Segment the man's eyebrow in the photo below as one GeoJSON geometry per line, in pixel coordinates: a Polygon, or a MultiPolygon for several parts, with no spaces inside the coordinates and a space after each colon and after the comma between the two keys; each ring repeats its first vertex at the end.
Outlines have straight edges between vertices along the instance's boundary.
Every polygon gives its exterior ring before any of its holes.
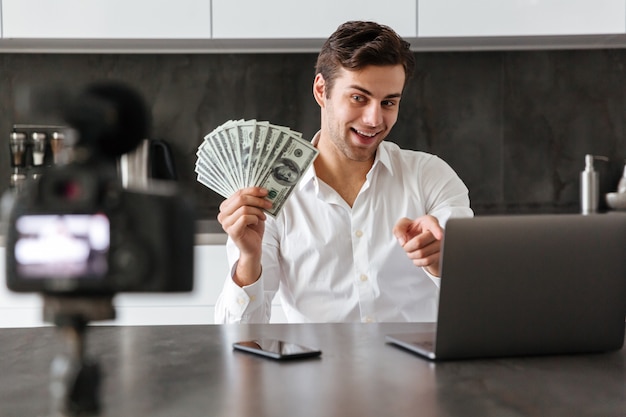
{"type": "MultiPolygon", "coordinates": [[[[358,85],[350,85],[349,87],[360,91],[367,95],[372,96],[372,93],[368,90],[358,85]]],[[[399,98],[403,95],[400,93],[395,93],[385,96],[385,99],[399,98]]]]}

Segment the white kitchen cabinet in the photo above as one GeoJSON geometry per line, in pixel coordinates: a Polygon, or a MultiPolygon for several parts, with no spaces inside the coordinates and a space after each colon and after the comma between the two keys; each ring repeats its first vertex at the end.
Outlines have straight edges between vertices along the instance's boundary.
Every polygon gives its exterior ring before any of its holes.
{"type": "Polygon", "coordinates": [[[626,30],[626,1],[621,0],[447,0],[418,0],[418,38],[439,37],[485,37],[575,35],[623,34],[626,30]]]}
{"type": "Polygon", "coordinates": [[[213,38],[219,39],[325,39],[342,23],[349,20],[371,20],[391,26],[403,37],[416,37],[416,16],[417,0],[395,0],[388,2],[377,0],[325,0],[307,1],[285,0],[213,0],[213,38]]]}
{"type": "Polygon", "coordinates": [[[39,0],[2,0],[2,33],[4,39],[208,39],[211,35],[211,0],[39,0]]]}
{"type": "MultiPolygon", "coordinates": [[[[194,258],[194,289],[192,293],[186,294],[121,294],[116,297],[115,301],[117,320],[102,324],[121,325],[158,325],[181,324],[214,324],[214,310],[217,299],[221,291],[229,270],[227,261],[225,245],[202,245],[195,247],[194,258]]],[[[286,322],[282,308],[276,299],[272,306],[272,322],[286,322]]]]}
{"type": "Polygon", "coordinates": [[[410,43],[413,51],[453,51],[472,50],[626,48],[626,0],[393,0],[386,2],[378,0],[324,0],[310,1],[286,0],[0,0],[0,52],[40,53],[44,52],[125,53],[317,53],[325,39],[342,23],[348,20],[372,20],[391,26],[410,43]]]}

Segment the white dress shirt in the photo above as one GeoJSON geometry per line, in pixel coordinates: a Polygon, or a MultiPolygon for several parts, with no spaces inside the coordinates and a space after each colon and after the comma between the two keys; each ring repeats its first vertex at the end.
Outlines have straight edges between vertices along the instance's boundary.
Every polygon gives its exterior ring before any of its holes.
{"type": "MultiPolygon", "coordinates": [[[[277,292],[288,321],[298,323],[323,322],[432,322],[436,320],[440,280],[413,264],[392,233],[395,224],[402,216],[412,219],[428,214],[436,216],[443,227],[449,217],[471,217],[473,213],[469,206],[468,189],[448,164],[436,156],[422,152],[401,149],[394,143],[385,141],[379,146],[374,162],[352,208],[332,188],[316,177],[313,165],[305,174],[276,218],[268,217],[263,241],[262,274],[258,281],[242,288],[231,280],[239,257],[238,248],[228,238],[227,249],[231,270],[216,305],[215,316],[216,323],[232,323],[269,322],[272,299],[277,292]]],[[[318,134],[312,142],[317,144],[318,134]]]]}

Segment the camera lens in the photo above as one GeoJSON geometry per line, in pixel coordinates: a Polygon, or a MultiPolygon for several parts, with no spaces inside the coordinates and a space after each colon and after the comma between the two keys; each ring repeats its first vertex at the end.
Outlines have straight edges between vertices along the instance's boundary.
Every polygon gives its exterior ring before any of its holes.
{"type": "Polygon", "coordinates": [[[77,181],[72,179],[68,179],[70,180],[60,181],[55,184],[54,193],[60,198],[65,200],[72,201],[79,200],[83,195],[83,190],[81,184],[77,181]]]}

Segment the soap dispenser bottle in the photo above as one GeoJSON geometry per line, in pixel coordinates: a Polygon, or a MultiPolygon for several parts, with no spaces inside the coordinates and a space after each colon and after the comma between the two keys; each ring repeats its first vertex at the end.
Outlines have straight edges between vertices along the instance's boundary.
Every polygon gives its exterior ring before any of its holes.
{"type": "Polygon", "coordinates": [[[599,177],[597,172],[594,167],[594,160],[599,160],[608,161],[608,158],[604,156],[599,156],[588,154],[585,157],[585,169],[581,172],[580,183],[580,188],[581,208],[582,214],[589,214],[596,213],[597,211],[599,199],[599,177]]]}

